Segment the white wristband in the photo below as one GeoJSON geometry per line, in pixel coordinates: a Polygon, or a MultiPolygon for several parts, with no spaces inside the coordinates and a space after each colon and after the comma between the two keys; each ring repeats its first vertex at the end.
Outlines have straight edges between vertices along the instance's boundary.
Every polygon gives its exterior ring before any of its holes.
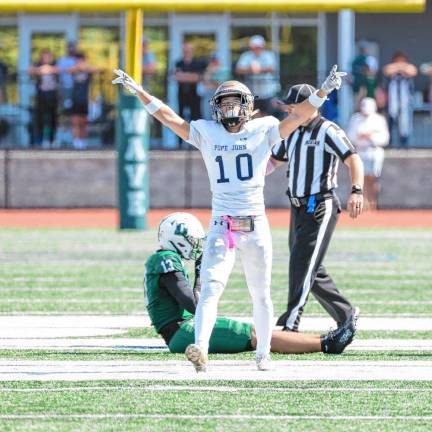
{"type": "Polygon", "coordinates": [[[327,97],[325,97],[323,98],[317,95],[318,90],[314,92],[308,97],[308,102],[316,108],[319,109],[327,99],[327,97]]]}
{"type": "Polygon", "coordinates": [[[162,101],[155,97],[154,96],[149,104],[145,104],[144,107],[150,115],[152,115],[158,111],[164,104],[162,101]]]}

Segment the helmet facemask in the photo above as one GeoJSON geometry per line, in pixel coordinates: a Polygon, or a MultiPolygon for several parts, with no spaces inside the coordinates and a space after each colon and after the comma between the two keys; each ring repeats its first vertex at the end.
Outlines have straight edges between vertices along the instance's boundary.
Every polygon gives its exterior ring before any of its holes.
{"type": "Polygon", "coordinates": [[[196,260],[202,255],[204,238],[199,238],[189,234],[187,227],[183,222],[177,225],[174,233],[176,236],[183,237],[186,243],[181,242],[181,240],[177,240],[175,243],[171,242],[180,254],[186,259],[196,260]]]}
{"type": "Polygon", "coordinates": [[[250,120],[253,111],[254,97],[245,85],[245,90],[231,86],[224,89],[222,84],[216,91],[214,96],[210,100],[210,105],[212,109],[212,113],[213,119],[222,124],[227,128],[231,128],[250,120]],[[229,103],[229,109],[222,108],[223,100],[229,97],[234,97],[238,98],[238,102],[229,103]]]}

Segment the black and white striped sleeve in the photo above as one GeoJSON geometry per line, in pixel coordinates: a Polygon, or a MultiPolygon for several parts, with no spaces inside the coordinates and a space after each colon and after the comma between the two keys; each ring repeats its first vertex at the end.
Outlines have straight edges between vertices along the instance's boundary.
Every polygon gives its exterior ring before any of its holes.
{"type": "Polygon", "coordinates": [[[283,139],[272,148],[272,157],[277,160],[285,162],[289,159],[287,159],[286,148],[287,139],[283,139]]]}
{"type": "Polygon", "coordinates": [[[354,146],[350,141],[343,130],[336,125],[332,123],[327,129],[325,139],[325,150],[330,153],[336,155],[343,161],[349,156],[357,152],[354,146]]]}

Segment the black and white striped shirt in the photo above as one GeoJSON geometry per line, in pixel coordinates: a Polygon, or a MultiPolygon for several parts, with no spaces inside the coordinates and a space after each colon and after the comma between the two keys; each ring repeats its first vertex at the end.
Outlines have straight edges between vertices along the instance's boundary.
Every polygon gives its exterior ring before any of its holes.
{"type": "Polygon", "coordinates": [[[299,198],[315,194],[328,192],[337,186],[337,173],[339,158],[343,161],[349,156],[357,151],[342,129],[334,123],[322,117],[318,116],[305,127],[299,127],[288,137],[273,147],[272,157],[279,161],[288,161],[288,189],[287,194],[291,197],[299,198]]]}

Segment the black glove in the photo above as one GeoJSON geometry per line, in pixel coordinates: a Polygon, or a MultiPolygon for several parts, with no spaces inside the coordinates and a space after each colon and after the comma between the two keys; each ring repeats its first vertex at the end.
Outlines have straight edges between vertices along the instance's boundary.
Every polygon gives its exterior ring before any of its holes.
{"type": "Polygon", "coordinates": [[[201,288],[200,274],[201,268],[202,258],[202,254],[195,262],[195,277],[193,291],[195,298],[198,303],[199,299],[201,288]]]}

